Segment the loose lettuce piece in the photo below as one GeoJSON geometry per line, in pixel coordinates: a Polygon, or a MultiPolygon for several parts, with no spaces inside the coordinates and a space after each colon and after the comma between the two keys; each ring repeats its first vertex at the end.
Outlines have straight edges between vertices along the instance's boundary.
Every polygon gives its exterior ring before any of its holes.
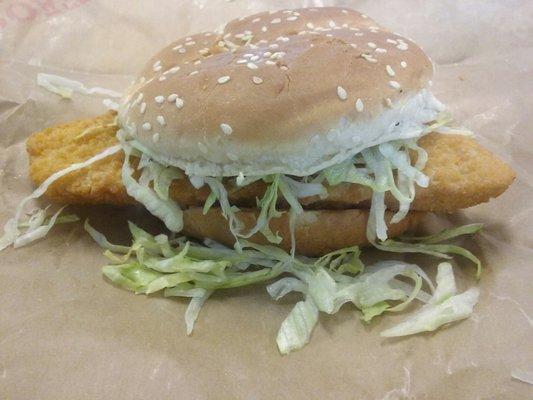
{"type": "Polygon", "coordinates": [[[473,262],[476,266],[476,279],[480,277],[482,269],[481,262],[476,256],[466,249],[457,245],[447,244],[436,244],[414,243],[404,243],[389,239],[379,244],[375,243],[374,246],[379,249],[385,251],[399,253],[414,253],[425,254],[440,258],[449,259],[453,257],[449,254],[455,254],[463,256],[473,262]]]}
{"type": "Polygon", "coordinates": [[[126,189],[128,194],[146,207],[149,212],[162,220],[170,231],[177,232],[181,232],[183,225],[183,213],[177,203],[169,199],[165,200],[159,197],[156,192],[147,185],[145,186],[136,181],[133,177],[133,170],[129,161],[131,150],[127,144],[123,143],[125,155],[124,162],[122,168],[122,180],[126,189]]]}
{"type": "Polygon", "coordinates": [[[283,322],[277,336],[276,340],[280,353],[285,355],[295,350],[299,350],[309,342],[311,334],[318,320],[318,316],[319,312],[317,307],[312,300],[309,298],[304,301],[298,302],[283,322]]]}
{"type": "Polygon", "coordinates": [[[211,290],[198,289],[203,291],[200,293],[202,294],[192,297],[185,313],[185,318],[187,335],[191,335],[194,328],[195,321],[198,317],[199,313],[205,302],[214,291],[211,290]]]}
{"type": "Polygon", "coordinates": [[[307,293],[307,285],[299,279],[292,277],[286,277],[282,278],[266,287],[267,291],[274,300],[278,300],[280,299],[289,293],[296,292],[307,293]]]}
{"type": "Polygon", "coordinates": [[[472,235],[477,233],[483,228],[483,224],[479,223],[474,223],[442,230],[442,231],[432,235],[419,237],[415,237],[403,236],[401,239],[406,242],[420,242],[430,244],[438,243],[464,235],[472,235]]]}
{"type": "Polygon", "coordinates": [[[456,295],[456,289],[451,270],[451,265],[447,263],[441,263],[439,266],[439,275],[437,279],[438,284],[434,295],[431,301],[414,314],[399,324],[382,332],[380,336],[387,337],[393,337],[410,335],[427,331],[433,331],[445,324],[467,318],[472,314],[473,308],[477,302],[479,295],[479,290],[476,288],[472,288],[461,294],[456,295]]]}
{"type": "Polygon", "coordinates": [[[122,288],[137,292],[146,286],[156,279],[162,276],[162,274],[158,273],[135,262],[131,262],[131,263],[119,265],[108,265],[103,267],[102,271],[105,276],[114,283],[122,288]]]}
{"type": "Polygon", "coordinates": [[[390,306],[387,302],[383,301],[372,306],[363,308],[361,311],[362,313],[361,319],[365,322],[369,323],[373,318],[380,315],[388,309],[390,308],[390,306]]]}

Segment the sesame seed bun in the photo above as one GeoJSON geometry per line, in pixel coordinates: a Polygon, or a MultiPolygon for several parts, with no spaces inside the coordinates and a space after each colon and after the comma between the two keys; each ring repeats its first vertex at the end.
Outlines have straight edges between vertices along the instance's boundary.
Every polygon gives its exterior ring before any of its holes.
{"type": "Polygon", "coordinates": [[[421,125],[433,119],[443,106],[427,90],[433,72],[432,63],[422,50],[409,40],[387,30],[369,18],[353,10],[340,8],[320,8],[265,12],[229,22],[221,33],[207,32],[180,39],[166,47],[152,58],[122,100],[119,115],[120,124],[145,147],[155,159],[172,164],[184,170],[188,175],[212,176],[261,175],[276,173],[304,176],[340,162],[365,148],[383,142],[419,134],[421,125]]]}

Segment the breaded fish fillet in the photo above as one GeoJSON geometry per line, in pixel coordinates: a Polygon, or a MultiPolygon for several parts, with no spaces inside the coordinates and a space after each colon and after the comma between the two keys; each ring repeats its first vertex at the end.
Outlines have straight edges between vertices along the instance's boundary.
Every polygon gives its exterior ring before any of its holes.
{"type": "MultiPolygon", "coordinates": [[[[499,195],[511,184],[515,177],[510,167],[482,147],[473,138],[457,135],[429,134],[421,139],[418,144],[428,152],[428,161],[424,171],[430,178],[429,188],[417,188],[415,200],[411,206],[411,210],[446,212],[479,204],[499,195]]],[[[110,112],[98,117],[55,126],[34,134],[27,140],[27,150],[30,156],[30,174],[33,181],[38,185],[49,176],[73,163],[80,162],[117,143],[115,136],[117,128],[113,123],[116,113],[110,112]]],[[[47,190],[47,195],[56,202],[72,204],[112,204],[117,205],[134,203],[133,199],[128,196],[121,179],[122,154],[116,154],[58,180],[47,190]]],[[[316,209],[368,207],[372,190],[355,184],[342,184],[328,188],[328,197],[325,201],[315,198],[301,199],[306,208],[316,209]]],[[[173,181],[170,195],[184,207],[201,206],[209,194],[209,189],[205,187],[199,190],[194,189],[187,179],[173,181]]],[[[261,196],[265,186],[261,181],[242,188],[229,189],[231,202],[236,205],[254,206],[256,197],[261,196]]],[[[397,201],[390,196],[387,200],[390,209],[397,208],[397,201]]]]}

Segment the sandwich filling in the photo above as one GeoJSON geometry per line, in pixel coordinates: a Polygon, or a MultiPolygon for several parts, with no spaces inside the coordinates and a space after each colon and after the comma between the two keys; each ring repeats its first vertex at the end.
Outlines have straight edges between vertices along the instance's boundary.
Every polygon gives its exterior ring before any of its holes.
{"type": "MultiPolygon", "coordinates": [[[[197,190],[207,184],[212,192],[204,204],[204,214],[217,202],[220,206],[235,240],[235,246],[240,247],[238,238],[247,239],[260,231],[272,244],[279,244],[282,238],[269,229],[269,221],[285,212],[277,209],[279,194],[289,206],[291,232],[293,238],[296,219],[304,210],[298,199],[316,196],[327,199],[326,185],[333,186],[343,183],[359,184],[372,190],[369,222],[367,226],[367,236],[370,242],[387,240],[387,226],[385,222],[385,195],[388,191],[399,202],[398,210],[390,222],[397,223],[407,215],[411,203],[414,199],[416,186],[427,187],[430,179],[422,172],[428,157],[426,152],[417,145],[417,140],[429,132],[446,131],[450,119],[441,103],[427,90],[423,90],[408,101],[403,106],[387,112],[365,124],[342,122],[326,135],[320,135],[335,143],[337,153],[332,153],[327,161],[305,168],[310,174],[296,175],[293,170],[283,171],[278,168],[261,173],[244,165],[239,166],[243,168],[232,176],[223,175],[234,168],[230,164],[225,172],[213,164],[199,161],[192,163],[174,158],[163,157],[156,153],[137,138],[135,128],[124,121],[118,135],[122,147],[126,155],[121,176],[129,195],[146,206],[150,212],[163,220],[169,230],[179,233],[183,226],[183,216],[179,204],[169,198],[169,188],[173,179],[188,179],[197,190]],[[262,198],[257,200],[258,215],[256,225],[245,231],[236,214],[240,210],[229,202],[227,184],[242,187],[259,180],[264,181],[268,186],[262,198]],[[134,172],[130,163],[130,155],[140,158],[138,169],[141,174],[138,181],[132,178],[134,172]],[[213,170],[219,171],[220,175],[209,175],[213,170]]],[[[293,239],[292,247],[294,252],[295,244],[293,239]]]]}

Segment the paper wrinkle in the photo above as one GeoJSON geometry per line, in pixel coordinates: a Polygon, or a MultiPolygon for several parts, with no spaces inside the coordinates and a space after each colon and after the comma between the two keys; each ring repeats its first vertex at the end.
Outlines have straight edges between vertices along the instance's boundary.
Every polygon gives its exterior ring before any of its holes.
{"type": "MultiPolygon", "coordinates": [[[[533,96],[533,52],[531,47],[533,3],[526,0],[502,1],[446,0],[438,2],[415,2],[407,0],[361,1],[253,1],[235,0],[134,2],[119,0],[109,3],[92,0],[72,0],[80,5],[71,10],[24,21],[9,17],[14,0],[0,2],[0,200],[0,226],[12,215],[13,208],[34,189],[28,179],[24,140],[33,132],[55,124],[105,113],[101,97],[74,95],[72,100],[63,100],[36,85],[37,72],[57,74],[94,86],[123,91],[151,55],[176,38],[196,31],[211,30],[233,18],[260,11],[303,5],[344,5],[361,10],[385,26],[420,43],[437,65],[432,92],[447,105],[460,124],[475,132],[481,143],[510,163],[519,175],[515,184],[501,198],[448,217],[438,217],[427,223],[434,230],[447,223],[485,222],[486,231],[468,243],[487,265],[480,282],[476,284],[466,262],[455,269],[459,290],[477,285],[482,292],[473,318],[435,332],[390,342],[379,339],[379,332],[402,320],[406,315],[378,318],[370,326],[360,322],[351,310],[344,310],[316,328],[309,346],[287,357],[280,357],[275,346],[275,333],[293,305],[290,301],[273,302],[261,286],[215,295],[204,309],[193,336],[186,337],[182,317],[187,303],[155,296],[144,298],[116,289],[102,278],[100,268],[106,261],[80,224],[54,228],[47,239],[27,248],[6,250],[0,258],[0,391],[6,398],[174,398],[178,393],[191,399],[226,398],[331,398],[348,399],[449,398],[526,398],[531,395],[531,386],[518,381],[531,376],[533,369],[532,321],[533,199],[533,96]]],[[[127,243],[125,219],[133,219],[157,230],[161,227],[140,210],[103,207],[77,207],[76,212],[93,220],[112,238],[127,243]]],[[[439,261],[421,257],[421,265],[432,275],[439,261]]]]}

